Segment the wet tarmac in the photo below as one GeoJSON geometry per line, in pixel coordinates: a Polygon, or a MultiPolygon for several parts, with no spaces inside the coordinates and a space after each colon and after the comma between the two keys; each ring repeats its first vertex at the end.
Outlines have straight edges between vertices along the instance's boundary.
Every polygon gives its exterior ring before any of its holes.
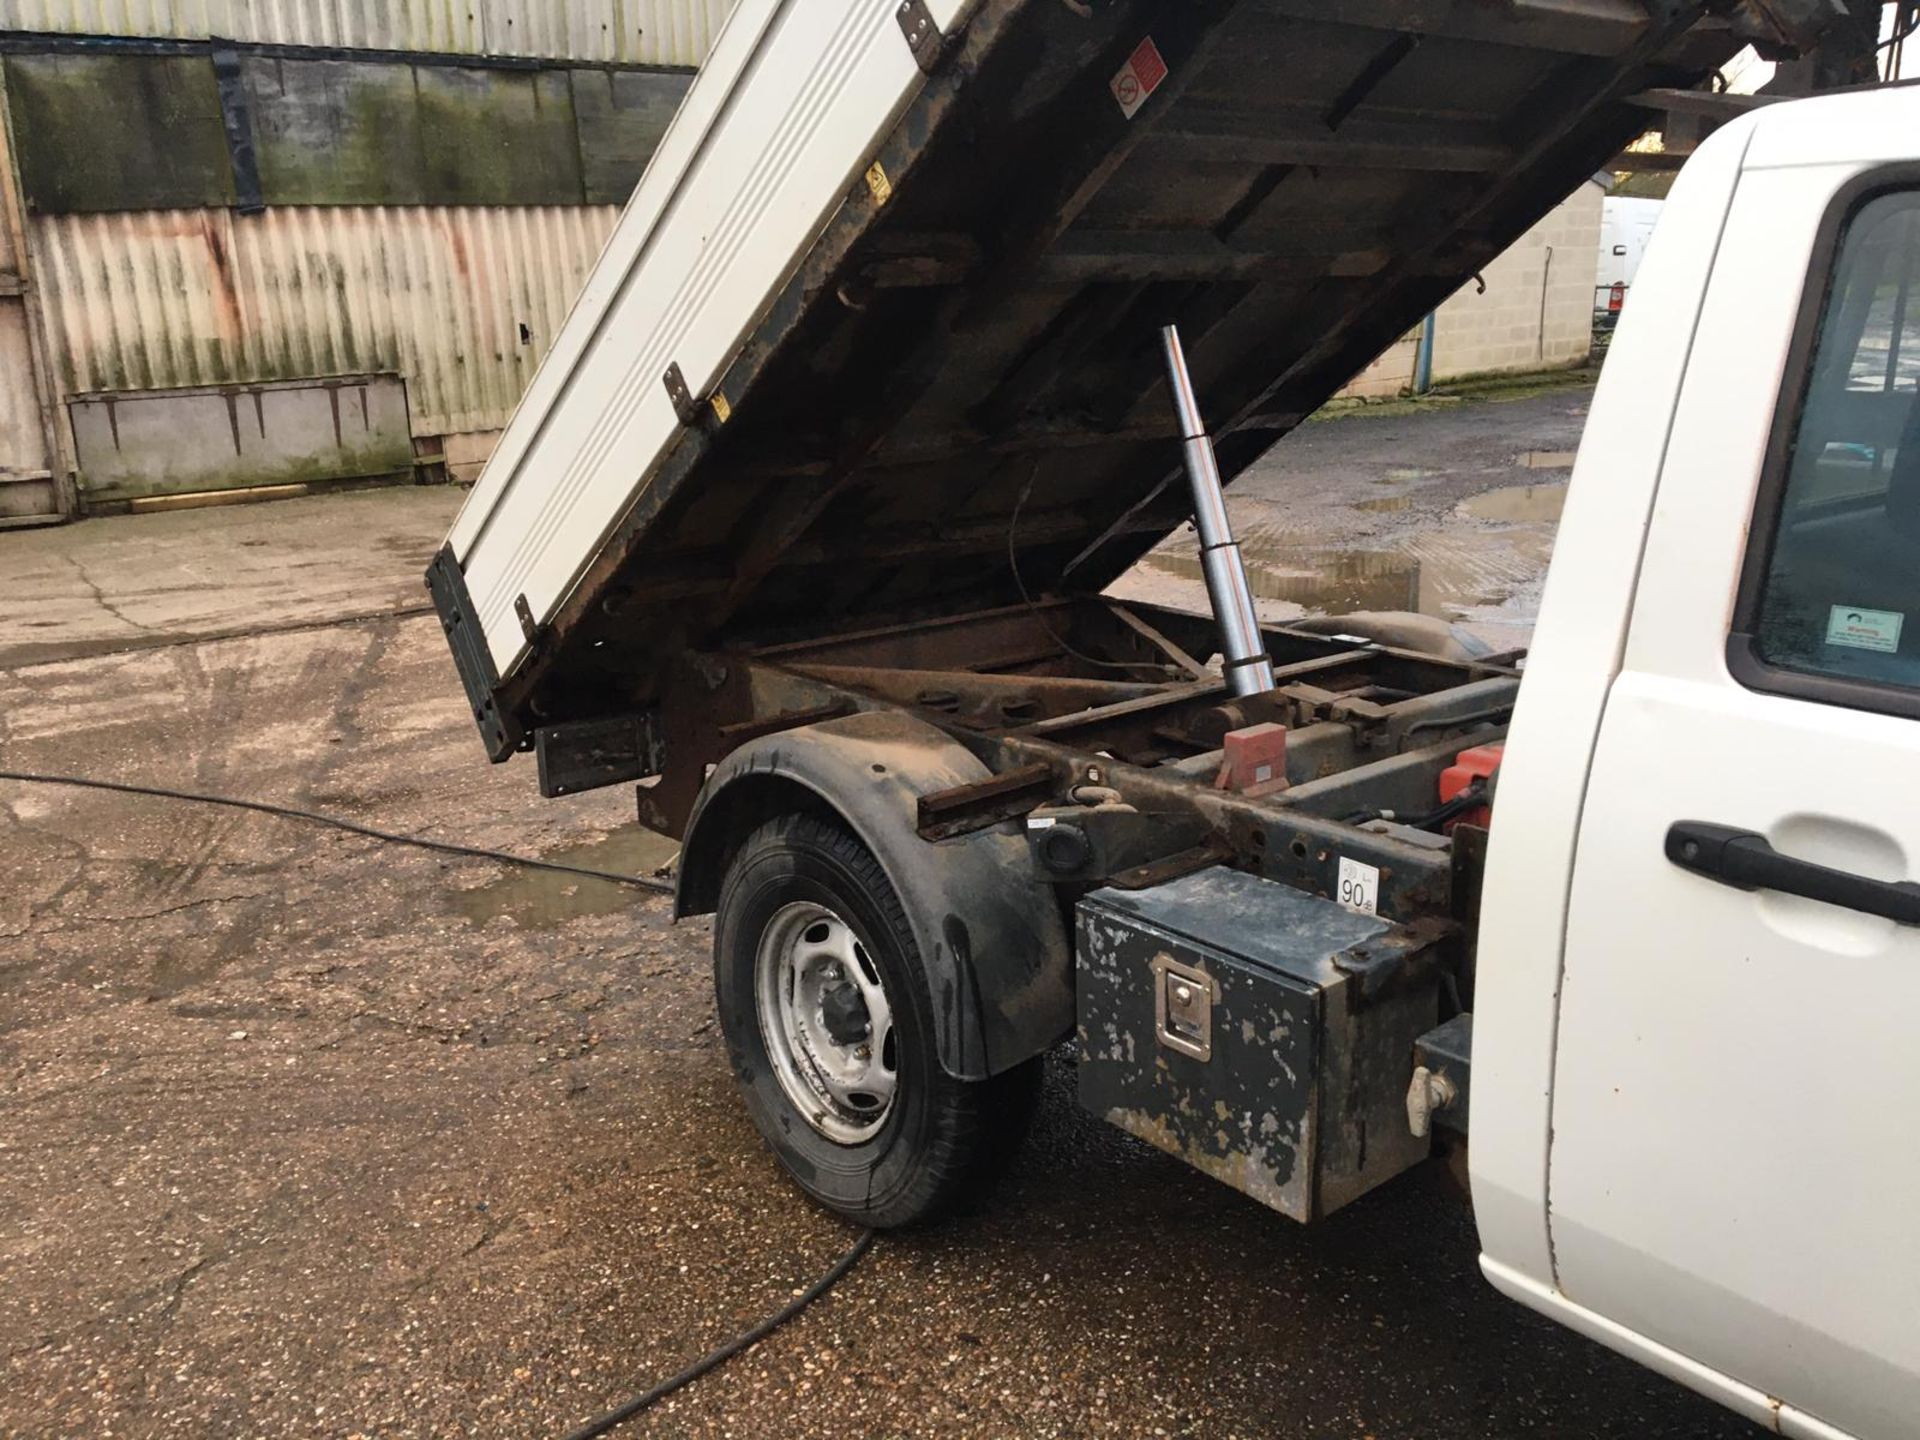
{"type": "MultiPolygon", "coordinates": [[[[1359,610],[1410,610],[1448,619],[1504,650],[1525,643],[1531,629],[1591,391],[1576,384],[1497,403],[1473,403],[1413,412],[1395,406],[1378,415],[1363,411],[1304,426],[1236,482],[1229,493],[1229,508],[1263,618],[1276,621],[1359,610]]],[[[1205,604],[1196,540],[1189,528],[1155,549],[1113,593],[1191,608],[1205,604]]]]}
{"type": "MultiPolygon", "coordinates": [[[[711,1017],[706,924],[668,925],[665,902],[603,883],[406,850],[265,817],[0,782],[0,1436],[557,1436],[782,1305],[852,1238],[784,1182],[737,1105],[711,1017]]],[[[641,1436],[1528,1437],[1747,1437],[1759,1433],[1692,1395],[1498,1298],[1478,1275],[1471,1217],[1442,1173],[1416,1174],[1305,1230],[1078,1111],[1069,1057],[1054,1056],[1038,1129],[987,1206],[927,1232],[885,1239],[837,1291],[785,1330],[620,1433],[641,1436]]],[[[542,802],[529,764],[487,765],[433,620],[401,617],[89,655],[105,635],[155,640],[76,613],[66,639],[80,654],[0,668],[0,755],[8,767],[68,770],[315,805],[390,828],[635,873],[668,859],[620,791],[542,802]]],[[[1567,444],[1558,415],[1511,437],[1496,480],[1452,478],[1435,440],[1407,511],[1352,511],[1381,492],[1342,425],[1412,425],[1371,419],[1313,428],[1348,459],[1320,467],[1322,497],[1381,525],[1376,549],[1420,560],[1424,596],[1451,535],[1551,525],[1550,519],[1458,514],[1462,500],[1516,484],[1513,455],[1567,444]]],[[[147,590],[133,545],[102,587],[110,599],[147,590]]],[[[78,526],[61,540],[86,559],[89,528],[118,542],[147,519],[78,526]]],[[[197,542],[213,575],[232,512],[211,512],[197,542]]],[[[1307,529],[1266,499],[1275,537],[1307,529]]],[[[374,565],[342,539],[339,566],[374,565]]]]}
{"type": "Polygon", "coordinates": [[[1567,487],[1564,482],[1556,484],[1523,485],[1492,490],[1462,502],[1459,508],[1461,514],[1472,518],[1513,526],[1543,527],[1551,536],[1557,526],[1566,500],[1567,487]]]}

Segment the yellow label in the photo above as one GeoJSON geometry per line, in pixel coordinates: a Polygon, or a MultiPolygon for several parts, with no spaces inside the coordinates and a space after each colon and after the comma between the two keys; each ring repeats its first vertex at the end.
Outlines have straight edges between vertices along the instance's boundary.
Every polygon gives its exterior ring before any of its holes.
{"type": "Polygon", "coordinates": [[[725,424],[731,419],[731,407],[724,394],[716,391],[709,400],[712,411],[719,423],[725,424]]]}
{"type": "Polygon", "coordinates": [[[866,183],[877,205],[885,205],[892,196],[893,190],[891,183],[882,165],[877,162],[866,173],[866,183]]]}

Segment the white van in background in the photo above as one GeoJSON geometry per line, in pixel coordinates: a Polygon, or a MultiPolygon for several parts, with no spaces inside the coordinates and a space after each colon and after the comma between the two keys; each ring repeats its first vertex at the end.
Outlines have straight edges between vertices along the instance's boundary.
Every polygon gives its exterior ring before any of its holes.
{"type": "Polygon", "coordinates": [[[1596,328],[1611,328],[1618,318],[1665,205],[1665,199],[1609,196],[1604,202],[1595,300],[1596,328]]]}

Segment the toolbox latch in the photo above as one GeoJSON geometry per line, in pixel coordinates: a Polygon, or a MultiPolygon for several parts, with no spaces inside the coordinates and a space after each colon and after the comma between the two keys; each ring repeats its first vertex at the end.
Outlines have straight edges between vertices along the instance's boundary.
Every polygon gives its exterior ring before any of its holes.
{"type": "Polygon", "coordinates": [[[1177,961],[1164,951],[1153,958],[1157,1039],[1167,1048],[1201,1061],[1210,1061],[1212,1050],[1212,1012],[1219,995],[1219,984],[1203,970],[1177,961]]]}

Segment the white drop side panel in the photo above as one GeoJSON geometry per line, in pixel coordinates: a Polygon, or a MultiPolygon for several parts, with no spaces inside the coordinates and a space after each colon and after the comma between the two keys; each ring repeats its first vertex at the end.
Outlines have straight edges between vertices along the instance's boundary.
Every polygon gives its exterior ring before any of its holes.
{"type": "MultiPolygon", "coordinates": [[[[693,395],[706,395],[858,178],[924,80],[897,20],[898,0],[740,0],[551,351],[454,526],[451,540],[495,664],[505,676],[526,648],[515,600],[524,595],[537,622],[550,619],[643,486],[680,426],[662,379],[678,363],[693,395]]],[[[949,34],[971,0],[934,0],[928,8],[949,34]]]]}

